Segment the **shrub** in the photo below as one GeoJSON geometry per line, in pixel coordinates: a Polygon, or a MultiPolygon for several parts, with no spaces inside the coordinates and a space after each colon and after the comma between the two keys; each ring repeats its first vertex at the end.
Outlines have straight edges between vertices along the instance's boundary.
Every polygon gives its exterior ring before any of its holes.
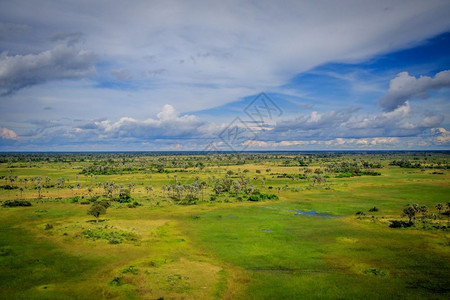
{"type": "Polygon", "coordinates": [[[119,196],[117,200],[120,203],[131,203],[132,201],[132,199],[130,195],[130,190],[126,189],[121,189],[119,193],[119,196]]]}
{"type": "Polygon", "coordinates": [[[129,267],[123,270],[122,271],[123,274],[128,273],[132,273],[130,274],[137,275],[138,273],[138,269],[137,269],[133,266],[129,266],[129,267]]]}
{"type": "Polygon", "coordinates": [[[260,201],[261,200],[279,200],[279,197],[277,195],[273,194],[268,194],[263,193],[259,194],[260,201]]]}
{"type": "Polygon", "coordinates": [[[11,200],[7,200],[1,205],[4,207],[19,207],[17,206],[28,207],[33,205],[28,201],[11,200]]]}
{"type": "Polygon", "coordinates": [[[48,230],[53,229],[53,225],[49,224],[46,224],[45,229],[46,230],[48,230]]]}
{"type": "Polygon", "coordinates": [[[115,286],[120,286],[121,284],[120,279],[121,281],[121,277],[115,277],[110,283],[110,285],[115,286]]]}
{"type": "Polygon", "coordinates": [[[374,268],[369,268],[364,270],[364,274],[379,276],[385,276],[386,274],[386,272],[385,271],[374,268]]]}
{"type": "Polygon", "coordinates": [[[412,223],[399,220],[390,220],[391,224],[388,226],[391,228],[404,228],[411,227],[412,225],[412,223]]]}
{"type": "Polygon", "coordinates": [[[141,204],[136,201],[135,201],[132,203],[128,204],[129,209],[130,208],[134,208],[138,206],[143,206],[141,204]]]}
{"type": "Polygon", "coordinates": [[[376,212],[380,210],[376,207],[372,207],[374,208],[369,209],[369,212],[376,212]]]}
{"type": "Polygon", "coordinates": [[[254,195],[248,197],[248,201],[259,201],[260,200],[258,196],[254,195]]]}
{"type": "Polygon", "coordinates": [[[18,187],[16,186],[6,185],[2,185],[4,186],[0,186],[1,189],[9,190],[18,189],[18,187]]]}

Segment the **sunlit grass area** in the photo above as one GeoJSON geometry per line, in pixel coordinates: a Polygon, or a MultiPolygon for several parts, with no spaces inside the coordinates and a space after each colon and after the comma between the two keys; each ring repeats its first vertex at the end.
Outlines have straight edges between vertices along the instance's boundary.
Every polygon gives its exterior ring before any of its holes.
{"type": "MultiPolygon", "coordinates": [[[[112,174],[82,173],[86,168],[102,162],[106,158],[99,156],[83,161],[73,158],[70,162],[40,161],[29,163],[11,160],[0,165],[0,196],[3,206],[0,210],[0,294],[3,299],[24,298],[50,299],[73,298],[215,299],[370,298],[447,299],[449,295],[450,239],[448,232],[449,218],[446,205],[450,191],[448,168],[442,163],[439,168],[406,168],[390,165],[393,158],[368,154],[359,158],[355,153],[337,157],[307,156],[307,166],[299,166],[296,155],[248,157],[244,163],[238,163],[234,157],[197,157],[205,165],[180,167],[168,161],[184,162],[193,160],[190,156],[136,157],[128,158],[128,166],[122,163],[123,158],[107,157],[113,166],[128,170],[112,174]],[[341,178],[339,170],[330,168],[331,162],[379,161],[382,165],[374,169],[379,175],[354,175],[341,178]],[[412,226],[398,228],[389,227],[394,219],[409,224],[403,209],[413,203],[427,207],[427,212],[416,211],[412,226]],[[93,205],[108,203],[103,213],[96,217],[87,213],[93,205]],[[29,202],[31,206],[6,205],[8,201],[29,202]],[[111,181],[117,186],[110,194],[104,185],[111,181]],[[156,167],[159,163],[165,165],[160,173],[156,167]],[[441,212],[436,209],[438,203],[444,204],[441,212]],[[258,195],[273,195],[270,199],[258,195]]],[[[448,159],[448,155],[435,153],[428,159],[443,162],[448,159]]],[[[402,154],[404,159],[411,159],[411,154],[402,154]]]]}

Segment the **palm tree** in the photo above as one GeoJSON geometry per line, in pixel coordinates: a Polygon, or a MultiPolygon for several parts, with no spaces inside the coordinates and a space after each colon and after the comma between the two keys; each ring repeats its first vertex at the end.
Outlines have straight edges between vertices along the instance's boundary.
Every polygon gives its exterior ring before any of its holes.
{"type": "Polygon", "coordinates": [[[235,181],[232,182],[233,188],[234,192],[235,190],[236,197],[238,196],[238,192],[239,192],[241,188],[241,184],[239,182],[235,181]]]}
{"type": "Polygon", "coordinates": [[[151,186],[147,186],[145,187],[147,194],[152,191],[153,191],[153,187],[151,186]]]}
{"type": "Polygon", "coordinates": [[[51,180],[51,178],[47,176],[46,175],[45,180],[46,186],[48,187],[51,180]]]}
{"type": "Polygon", "coordinates": [[[87,191],[88,191],[89,196],[90,198],[93,191],[93,188],[92,187],[88,187],[87,191]]]}
{"type": "Polygon", "coordinates": [[[203,195],[203,190],[207,187],[207,183],[206,181],[202,181],[200,184],[201,193],[202,197],[202,202],[204,198],[203,195]]]}
{"type": "Polygon", "coordinates": [[[38,191],[38,198],[41,198],[41,191],[42,187],[40,183],[37,183],[36,188],[38,191]]]}

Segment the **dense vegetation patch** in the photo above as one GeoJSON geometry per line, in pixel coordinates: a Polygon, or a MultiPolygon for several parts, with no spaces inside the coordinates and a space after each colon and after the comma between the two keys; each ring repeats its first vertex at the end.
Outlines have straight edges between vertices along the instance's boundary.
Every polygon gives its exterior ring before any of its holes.
{"type": "Polygon", "coordinates": [[[25,207],[32,206],[31,202],[23,200],[7,200],[1,204],[3,205],[1,206],[6,207],[18,207],[20,206],[25,207]]]}

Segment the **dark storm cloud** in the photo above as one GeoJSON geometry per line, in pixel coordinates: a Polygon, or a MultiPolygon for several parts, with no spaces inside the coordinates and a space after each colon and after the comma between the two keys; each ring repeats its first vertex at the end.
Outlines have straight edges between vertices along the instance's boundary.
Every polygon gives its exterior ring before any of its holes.
{"type": "Polygon", "coordinates": [[[37,54],[19,55],[14,56],[3,53],[0,57],[0,93],[4,95],[29,86],[47,82],[48,81],[62,79],[73,79],[87,77],[95,74],[95,65],[96,57],[91,51],[78,50],[72,47],[62,45],[58,45],[52,49],[37,54]]]}

